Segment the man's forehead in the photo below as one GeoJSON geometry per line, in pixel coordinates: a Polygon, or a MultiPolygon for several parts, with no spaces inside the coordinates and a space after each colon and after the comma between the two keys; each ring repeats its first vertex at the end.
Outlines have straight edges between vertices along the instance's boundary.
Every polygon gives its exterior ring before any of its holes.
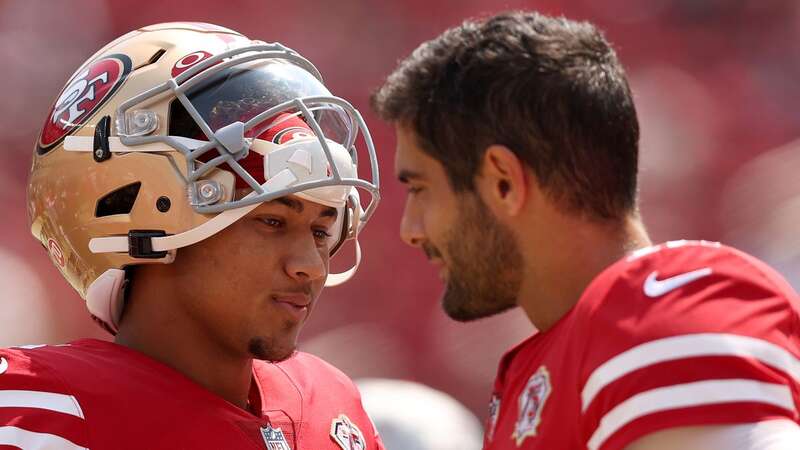
{"type": "Polygon", "coordinates": [[[422,178],[426,177],[427,173],[437,161],[425,153],[419,145],[417,138],[415,133],[407,127],[400,125],[396,125],[397,144],[395,156],[395,173],[397,177],[401,179],[422,178]]]}

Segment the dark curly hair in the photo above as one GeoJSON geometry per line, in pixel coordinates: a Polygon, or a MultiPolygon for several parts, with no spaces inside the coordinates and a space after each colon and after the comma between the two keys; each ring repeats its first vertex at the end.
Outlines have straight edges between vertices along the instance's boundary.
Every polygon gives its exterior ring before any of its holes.
{"type": "Polygon", "coordinates": [[[414,131],[424,151],[442,163],[454,191],[474,190],[474,179],[485,149],[494,143],[506,146],[529,166],[548,195],[571,210],[596,219],[617,219],[635,209],[639,127],[631,92],[623,70],[614,51],[598,29],[589,23],[545,16],[537,13],[516,11],[504,13],[481,20],[469,20],[422,44],[396,68],[372,97],[372,106],[383,119],[403,125],[414,131]]]}

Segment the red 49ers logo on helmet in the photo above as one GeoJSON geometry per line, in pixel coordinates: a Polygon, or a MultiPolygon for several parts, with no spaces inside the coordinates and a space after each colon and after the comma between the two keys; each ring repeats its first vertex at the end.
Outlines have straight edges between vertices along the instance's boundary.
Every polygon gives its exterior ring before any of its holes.
{"type": "Polygon", "coordinates": [[[113,54],[101,58],[84,67],[69,81],[56,100],[47,117],[40,136],[38,148],[39,154],[43,154],[59,143],[69,134],[74,131],[87,121],[116,91],[131,71],[132,63],[128,56],[120,54],[113,54]]]}

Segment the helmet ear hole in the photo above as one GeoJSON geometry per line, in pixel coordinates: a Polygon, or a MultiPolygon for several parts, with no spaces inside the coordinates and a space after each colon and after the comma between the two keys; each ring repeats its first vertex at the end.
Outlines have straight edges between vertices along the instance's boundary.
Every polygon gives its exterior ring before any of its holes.
{"type": "Polygon", "coordinates": [[[141,186],[141,182],[136,182],[117,189],[99,199],[96,208],[95,217],[102,217],[119,214],[129,214],[131,211],[137,198],[141,186]]]}

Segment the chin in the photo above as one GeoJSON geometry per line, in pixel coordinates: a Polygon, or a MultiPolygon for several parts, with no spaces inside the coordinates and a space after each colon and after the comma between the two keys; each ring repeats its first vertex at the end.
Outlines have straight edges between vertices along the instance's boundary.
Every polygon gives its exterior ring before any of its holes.
{"type": "Polygon", "coordinates": [[[450,318],[459,322],[468,322],[493,316],[511,309],[516,306],[516,303],[505,300],[494,299],[491,297],[483,297],[455,289],[447,288],[443,294],[441,302],[444,311],[450,318]]]}
{"type": "Polygon", "coordinates": [[[489,307],[482,309],[477,309],[458,304],[460,305],[454,305],[442,304],[446,314],[452,319],[459,322],[469,322],[484,318],[490,317],[501,313],[513,308],[514,305],[498,307],[489,307]]]}
{"type": "Polygon", "coordinates": [[[280,362],[292,356],[296,350],[296,342],[277,342],[276,340],[265,337],[254,337],[248,344],[248,352],[256,359],[272,362],[280,362]]]}

